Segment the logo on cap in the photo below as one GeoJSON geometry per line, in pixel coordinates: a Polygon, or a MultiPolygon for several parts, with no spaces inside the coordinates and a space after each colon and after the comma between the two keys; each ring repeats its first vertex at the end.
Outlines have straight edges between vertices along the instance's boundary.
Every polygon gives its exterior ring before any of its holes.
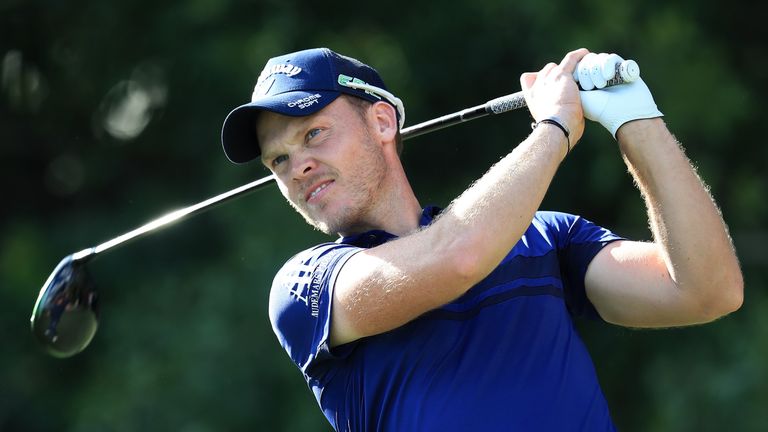
{"type": "MultiPolygon", "coordinates": [[[[342,74],[339,74],[338,79],[338,84],[346,87],[357,88],[348,84],[350,83],[354,84],[358,84],[369,85],[365,81],[342,74]]],[[[365,90],[365,93],[375,97],[381,101],[382,97],[369,90],[365,90]]]]}
{"type": "Polygon", "coordinates": [[[292,108],[297,107],[302,110],[315,104],[319,102],[319,100],[322,96],[318,93],[287,103],[288,108],[292,108]]]}
{"type": "Polygon", "coordinates": [[[258,78],[256,85],[254,89],[254,93],[263,93],[259,91],[259,87],[270,77],[277,74],[283,74],[289,77],[295,76],[301,72],[302,68],[294,65],[288,64],[276,64],[272,65],[268,65],[263,69],[258,78]]]}

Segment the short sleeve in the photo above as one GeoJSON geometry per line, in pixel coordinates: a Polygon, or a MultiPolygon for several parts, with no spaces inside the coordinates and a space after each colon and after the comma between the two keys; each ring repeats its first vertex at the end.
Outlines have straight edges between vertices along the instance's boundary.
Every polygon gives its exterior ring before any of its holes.
{"type": "Polygon", "coordinates": [[[555,230],[557,241],[558,256],[560,263],[564,285],[566,303],[572,316],[601,319],[595,308],[586,296],[585,277],[587,269],[593,258],[608,244],[614,241],[624,239],[609,230],[579,216],[564,213],[548,212],[542,212],[542,216],[551,229],[555,230]]]}
{"type": "Polygon", "coordinates": [[[338,273],[346,261],[361,249],[350,245],[330,243],[317,246],[299,253],[288,261],[275,276],[270,294],[269,307],[269,316],[274,331],[279,341],[293,361],[306,376],[311,374],[310,369],[322,359],[335,357],[330,351],[329,342],[330,321],[333,287],[338,273]]]}

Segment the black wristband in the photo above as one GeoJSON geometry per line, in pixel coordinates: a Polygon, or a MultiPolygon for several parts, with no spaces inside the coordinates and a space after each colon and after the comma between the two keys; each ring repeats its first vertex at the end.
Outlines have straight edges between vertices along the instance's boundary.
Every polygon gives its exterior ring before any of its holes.
{"type": "Polygon", "coordinates": [[[531,123],[531,128],[534,129],[540,124],[543,123],[551,124],[561,129],[564,134],[566,138],[567,143],[567,147],[566,158],[569,153],[571,149],[570,138],[569,139],[570,132],[565,124],[558,117],[553,116],[543,119],[538,122],[531,123]]]}

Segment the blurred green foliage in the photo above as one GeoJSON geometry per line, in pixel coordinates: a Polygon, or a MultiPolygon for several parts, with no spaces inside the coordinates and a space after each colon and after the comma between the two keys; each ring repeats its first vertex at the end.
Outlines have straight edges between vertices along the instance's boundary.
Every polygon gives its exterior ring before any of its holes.
{"type": "MultiPolygon", "coordinates": [[[[636,58],[661,110],[718,199],[735,240],[746,278],[746,302],[739,312],[708,326],[658,331],[634,331],[591,322],[580,323],[620,431],[759,431],[768,426],[768,253],[768,187],[762,166],[768,159],[764,136],[768,36],[763,18],[747,3],[715,8],[699,2],[576,0],[569,2],[513,2],[506,0],[393,1],[386,4],[227,0],[101,1],[0,0],[0,159],[4,204],[0,219],[0,333],[4,342],[0,365],[0,431],[112,431],[329,430],[303,380],[272,335],[265,307],[272,275],[291,254],[326,238],[304,225],[274,189],[262,191],[103,256],[90,266],[101,291],[102,326],[88,350],[65,361],[43,355],[29,332],[28,318],[40,286],[62,256],[111,238],[172,209],[191,204],[266,174],[261,167],[229,165],[219,147],[219,128],[229,109],[246,101],[262,65],[272,54],[325,45],[379,68],[391,90],[405,100],[410,125],[519,89],[518,74],[538,69],[579,45],[636,58]]],[[[407,143],[403,160],[422,203],[446,204],[528,133],[529,116],[521,112],[440,131],[407,143]]],[[[582,214],[629,237],[648,238],[644,208],[609,134],[593,124],[558,174],[543,207],[582,214]]]]}

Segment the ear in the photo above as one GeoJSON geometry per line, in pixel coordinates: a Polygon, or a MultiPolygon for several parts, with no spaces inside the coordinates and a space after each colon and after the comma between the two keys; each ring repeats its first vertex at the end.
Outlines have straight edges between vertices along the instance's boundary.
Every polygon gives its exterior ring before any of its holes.
{"type": "Polygon", "coordinates": [[[398,122],[395,108],[387,102],[380,101],[374,103],[369,112],[372,117],[373,132],[375,132],[383,142],[395,142],[395,138],[398,128],[398,122]]]}

